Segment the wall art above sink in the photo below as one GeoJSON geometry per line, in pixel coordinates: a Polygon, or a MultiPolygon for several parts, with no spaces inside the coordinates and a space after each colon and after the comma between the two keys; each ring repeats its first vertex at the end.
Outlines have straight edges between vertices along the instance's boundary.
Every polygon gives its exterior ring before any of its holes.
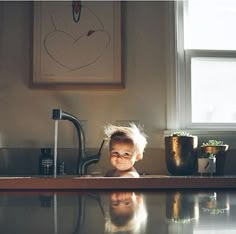
{"type": "Polygon", "coordinates": [[[32,88],[64,88],[62,89],[71,88],[124,88],[124,82],[121,71],[121,3],[114,1],[94,2],[88,1],[43,1],[34,3],[33,66],[33,75],[30,84],[32,88]]]}

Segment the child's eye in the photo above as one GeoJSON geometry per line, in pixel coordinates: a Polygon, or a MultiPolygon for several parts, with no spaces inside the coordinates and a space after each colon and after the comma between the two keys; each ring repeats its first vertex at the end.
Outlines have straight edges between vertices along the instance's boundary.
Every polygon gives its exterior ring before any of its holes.
{"type": "Polygon", "coordinates": [[[132,157],[132,155],[130,153],[126,152],[123,156],[123,157],[128,158],[128,159],[132,157]]]}
{"type": "Polygon", "coordinates": [[[124,205],[129,206],[131,202],[129,201],[124,201],[124,205]]]}
{"type": "Polygon", "coordinates": [[[117,207],[119,204],[119,202],[117,201],[112,201],[112,203],[111,203],[113,207],[117,207]]]}
{"type": "Polygon", "coordinates": [[[118,156],[120,154],[118,153],[119,152],[113,151],[111,152],[112,156],[118,156]]]}

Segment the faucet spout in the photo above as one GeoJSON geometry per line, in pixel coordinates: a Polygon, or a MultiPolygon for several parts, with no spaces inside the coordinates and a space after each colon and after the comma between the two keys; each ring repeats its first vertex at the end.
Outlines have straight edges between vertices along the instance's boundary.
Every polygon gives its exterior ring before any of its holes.
{"type": "MultiPolygon", "coordinates": [[[[59,109],[53,109],[52,114],[52,119],[55,120],[67,120],[73,123],[76,129],[78,137],[78,152],[77,169],[77,173],[78,175],[82,175],[86,173],[86,167],[89,163],[86,156],[85,149],[85,136],[84,131],[82,127],[82,125],[79,119],[72,115],[59,109]]],[[[94,160],[92,163],[95,162],[94,160]]]]}

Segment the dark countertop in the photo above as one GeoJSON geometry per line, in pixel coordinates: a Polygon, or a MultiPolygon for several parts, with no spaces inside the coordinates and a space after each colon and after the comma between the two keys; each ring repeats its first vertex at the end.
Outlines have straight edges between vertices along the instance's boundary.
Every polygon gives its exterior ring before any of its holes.
{"type": "MultiPolygon", "coordinates": [[[[225,233],[229,234],[236,233],[236,194],[235,190],[219,189],[201,191],[197,189],[181,190],[144,190],[140,191],[114,190],[103,190],[99,191],[95,190],[61,190],[57,191],[53,190],[41,190],[0,190],[0,219],[1,233],[33,234],[54,234],[58,233],[63,234],[79,234],[122,233],[172,234],[176,233],[180,234],[215,233],[213,234],[225,233]],[[117,217],[124,222],[118,222],[113,217],[117,217]]],[[[106,179],[106,181],[112,181],[115,179],[106,179]]],[[[119,181],[127,181],[123,179],[119,181]]]]}
{"type": "Polygon", "coordinates": [[[59,176],[57,178],[51,177],[28,177],[18,176],[0,177],[0,190],[23,189],[27,190],[38,189],[74,190],[83,189],[97,189],[101,190],[118,189],[215,189],[217,188],[236,189],[236,176],[178,176],[156,175],[149,175],[147,176],[143,176],[139,178],[127,178],[105,177],[98,177],[86,176],[82,177],[64,176],[63,177],[59,176]]]}

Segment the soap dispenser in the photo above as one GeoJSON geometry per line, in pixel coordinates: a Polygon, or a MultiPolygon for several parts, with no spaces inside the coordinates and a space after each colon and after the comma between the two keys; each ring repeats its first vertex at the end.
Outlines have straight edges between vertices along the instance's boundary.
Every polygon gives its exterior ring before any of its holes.
{"type": "Polygon", "coordinates": [[[39,173],[42,175],[53,175],[53,170],[54,172],[53,167],[54,169],[53,156],[51,154],[51,149],[49,148],[41,148],[41,154],[39,158],[39,173]]]}

